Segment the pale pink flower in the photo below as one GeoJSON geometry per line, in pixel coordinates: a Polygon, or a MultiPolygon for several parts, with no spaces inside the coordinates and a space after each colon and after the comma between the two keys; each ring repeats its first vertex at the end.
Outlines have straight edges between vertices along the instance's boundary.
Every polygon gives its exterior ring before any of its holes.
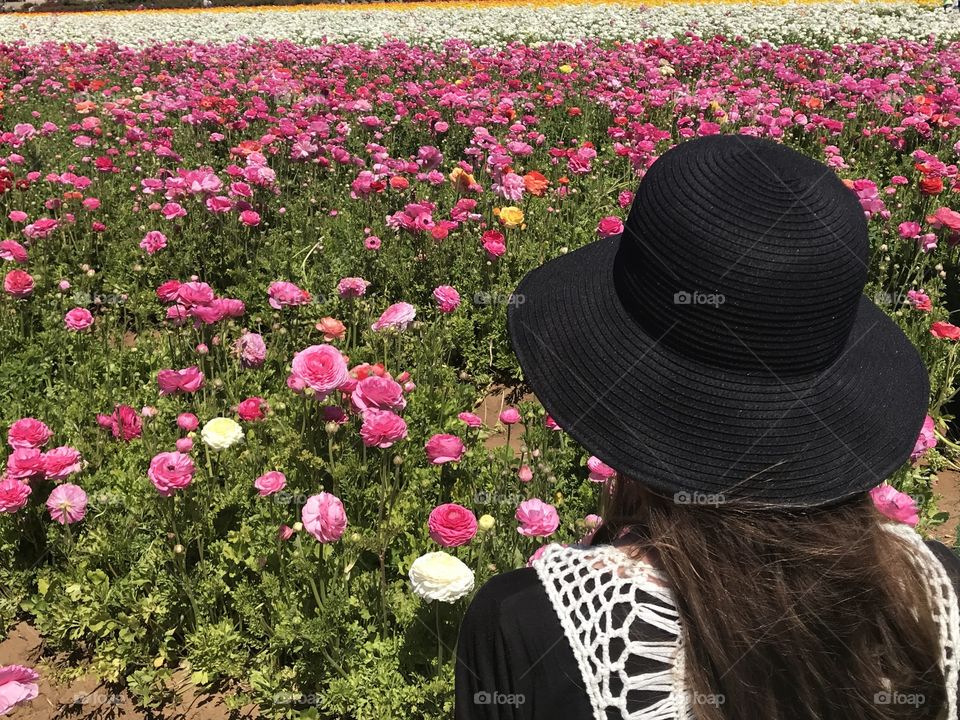
{"type": "Polygon", "coordinates": [[[429,536],[442,547],[454,547],[461,546],[471,541],[478,531],[478,522],[474,513],[459,504],[447,503],[434,508],[430,514],[428,521],[429,536]]]}
{"type": "Polygon", "coordinates": [[[337,541],[342,537],[348,522],[344,507],[340,499],[328,492],[322,492],[309,498],[302,510],[301,517],[304,528],[321,543],[329,543],[337,541]]]}
{"type": "Polygon", "coordinates": [[[465,451],[465,446],[461,439],[455,435],[447,434],[435,434],[429,439],[425,445],[425,450],[430,464],[439,465],[449,462],[459,462],[462,458],[465,451]]]}
{"type": "Polygon", "coordinates": [[[400,302],[394,304],[387,308],[376,322],[372,324],[371,329],[378,332],[390,329],[401,331],[405,330],[409,324],[414,320],[416,313],[414,306],[404,302],[400,302]]]}
{"type": "Polygon", "coordinates": [[[80,332],[89,329],[92,325],[94,321],[93,315],[86,308],[76,307],[67,312],[64,319],[64,324],[67,329],[73,332],[80,332]]]}
{"type": "Polygon", "coordinates": [[[337,287],[339,295],[343,298],[350,298],[359,297],[365,295],[367,287],[371,283],[359,277],[348,277],[340,280],[337,287]]]}
{"type": "Polygon", "coordinates": [[[19,665],[0,666],[0,716],[6,715],[17,706],[35,699],[38,695],[38,685],[39,675],[35,670],[19,665]]]}
{"type": "Polygon", "coordinates": [[[0,479],[0,513],[6,513],[11,514],[17,512],[25,507],[32,492],[30,485],[12,477],[2,476],[0,479]]]}
{"type": "Polygon", "coordinates": [[[193,450],[194,444],[193,439],[189,437],[183,437],[177,439],[175,443],[176,450],[181,453],[189,453],[193,450]]]}
{"type": "Polygon", "coordinates": [[[53,434],[49,427],[41,421],[31,417],[25,417],[14,422],[9,428],[7,438],[8,443],[13,449],[24,448],[38,448],[44,446],[49,441],[53,434]]]}
{"type": "Polygon", "coordinates": [[[187,455],[180,452],[163,452],[156,455],[151,461],[148,473],[148,477],[162,496],[168,497],[178,490],[184,489],[192,483],[195,466],[193,460],[187,455]]]}
{"type": "Polygon", "coordinates": [[[460,305],[461,299],[459,294],[456,289],[448,285],[441,285],[434,289],[433,296],[437,303],[442,313],[452,313],[460,305]]]}
{"type": "Polygon", "coordinates": [[[389,377],[371,375],[359,381],[351,394],[351,400],[355,409],[360,412],[372,409],[383,410],[403,410],[406,406],[406,400],[403,395],[403,389],[401,385],[389,377]]]}
{"type": "Polygon", "coordinates": [[[196,430],[199,425],[199,419],[195,414],[186,412],[178,415],[176,422],[178,427],[185,432],[190,432],[196,430]]]}
{"type": "Polygon", "coordinates": [[[293,359],[291,378],[316,392],[319,400],[325,397],[348,379],[348,368],[341,352],[333,346],[324,344],[311,346],[297,353],[293,359]]]}
{"type": "Polygon", "coordinates": [[[529,465],[524,464],[519,468],[518,473],[518,479],[522,482],[526,483],[530,482],[533,478],[533,473],[529,465]]]}
{"type": "Polygon", "coordinates": [[[298,306],[307,304],[311,301],[311,297],[309,293],[292,283],[284,281],[272,282],[268,289],[269,301],[270,306],[278,310],[288,307],[298,306]]]}
{"type": "Polygon", "coordinates": [[[254,483],[259,495],[265,497],[281,491],[286,487],[286,479],[284,473],[277,471],[269,471],[256,479],[254,483]]]}
{"type": "Polygon", "coordinates": [[[602,483],[616,477],[616,471],[604,463],[597,457],[591,456],[587,461],[587,466],[589,470],[589,479],[593,482],[602,483]]]}
{"type": "Polygon", "coordinates": [[[458,414],[458,419],[462,421],[468,427],[474,429],[482,427],[483,423],[482,418],[475,414],[470,412],[462,412],[458,414]]]}
{"type": "Polygon", "coordinates": [[[364,444],[369,447],[377,447],[383,449],[391,447],[393,444],[407,436],[407,426],[404,420],[393,412],[381,410],[368,410],[363,413],[363,420],[360,431],[361,438],[364,444]]]}
{"type": "Polygon", "coordinates": [[[86,493],[77,485],[70,483],[65,483],[54,488],[46,502],[46,506],[52,519],[63,525],[72,524],[85,518],[88,501],[86,493]]]}
{"type": "Polygon", "coordinates": [[[506,425],[512,425],[518,423],[521,418],[519,411],[513,407],[508,407],[501,412],[499,416],[500,421],[506,425]]]}
{"type": "Polygon", "coordinates": [[[520,525],[518,532],[524,536],[533,537],[543,537],[551,535],[559,526],[559,516],[554,506],[548,504],[537,498],[533,498],[521,502],[517,509],[515,516],[520,525]]]}
{"type": "Polygon", "coordinates": [[[264,363],[266,355],[266,346],[263,337],[259,334],[255,333],[245,332],[236,341],[234,345],[234,351],[240,358],[243,365],[249,368],[260,368],[264,363]]]}
{"type": "Polygon", "coordinates": [[[919,514],[915,500],[910,496],[900,492],[888,484],[884,484],[870,490],[870,495],[877,510],[890,519],[915,527],[919,521],[919,514]]]}

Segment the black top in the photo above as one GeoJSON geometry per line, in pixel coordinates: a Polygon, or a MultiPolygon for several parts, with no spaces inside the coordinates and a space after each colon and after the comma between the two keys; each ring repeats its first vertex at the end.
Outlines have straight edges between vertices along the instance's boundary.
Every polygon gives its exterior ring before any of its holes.
{"type": "MultiPolygon", "coordinates": [[[[522,568],[493,577],[477,592],[462,622],[457,649],[455,719],[462,720],[593,720],[593,714],[578,665],[555,611],[534,569],[522,568]]],[[[927,540],[928,546],[945,567],[956,590],[960,595],[960,558],[942,543],[927,540]]],[[[660,664],[650,660],[647,668],[638,667],[636,672],[648,672],[661,668],[660,664]]],[[[636,709],[648,704],[640,698],[636,709]]]]}

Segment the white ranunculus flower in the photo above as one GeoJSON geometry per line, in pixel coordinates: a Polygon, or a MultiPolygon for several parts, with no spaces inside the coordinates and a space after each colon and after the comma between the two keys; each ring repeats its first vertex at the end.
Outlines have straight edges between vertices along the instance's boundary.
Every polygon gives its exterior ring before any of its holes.
{"type": "Polygon", "coordinates": [[[474,588],[474,572],[459,559],[445,552],[439,551],[424,554],[412,563],[409,573],[409,577],[415,594],[428,601],[454,602],[469,593],[474,588]]]}
{"type": "Polygon", "coordinates": [[[219,451],[227,449],[236,444],[243,441],[244,435],[242,428],[236,421],[225,417],[218,417],[212,419],[205,424],[201,431],[201,436],[205,444],[212,449],[219,451]]]}

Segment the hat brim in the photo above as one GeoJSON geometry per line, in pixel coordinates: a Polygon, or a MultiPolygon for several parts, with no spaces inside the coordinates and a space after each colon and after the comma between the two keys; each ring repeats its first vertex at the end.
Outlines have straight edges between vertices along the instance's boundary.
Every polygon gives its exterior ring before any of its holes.
{"type": "Polygon", "coordinates": [[[929,378],[919,354],[895,322],[865,296],[861,297],[852,331],[839,356],[825,371],[802,378],[783,378],[771,373],[726,370],[674,352],[644,330],[622,305],[614,290],[613,269],[621,235],[597,241],[548,262],[524,276],[508,308],[508,331],[527,383],[559,426],[586,449],[619,472],[661,494],[688,493],[687,502],[750,502],[782,507],[826,505],[860,493],[878,485],[909,459],[926,414],[929,396],[929,378]]]}

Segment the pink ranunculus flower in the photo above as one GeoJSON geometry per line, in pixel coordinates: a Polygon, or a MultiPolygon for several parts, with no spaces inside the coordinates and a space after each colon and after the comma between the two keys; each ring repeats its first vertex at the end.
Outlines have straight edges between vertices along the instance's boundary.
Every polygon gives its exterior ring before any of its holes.
{"type": "Polygon", "coordinates": [[[502,423],[506,425],[512,425],[518,423],[521,418],[519,411],[513,407],[509,407],[500,412],[499,418],[502,423]]]}
{"type": "Polygon", "coordinates": [[[433,296],[437,303],[439,308],[442,313],[452,313],[460,304],[461,298],[456,289],[448,285],[441,285],[434,289],[433,296]]]}
{"type": "Polygon", "coordinates": [[[605,482],[615,477],[617,473],[614,469],[604,463],[598,457],[592,456],[587,460],[587,466],[589,470],[589,478],[592,482],[601,483],[605,482]]]}
{"type": "Polygon", "coordinates": [[[242,224],[251,227],[259,225],[261,219],[260,214],[253,210],[245,210],[240,213],[239,218],[242,224]]]}
{"type": "Polygon", "coordinates": [[[403,395],[403,389],[401,385],[391,378],[377,375],[370,375],[359,381],[351,394],[351,401],[355,409],[360,412],[372,409],[383,410],[403,410],[406,406],[406,400],[403,395]]]}
{"type": "Polygon", "coordinates": [[[933,418],[927,415],[925,419],[911,455],[911,460],[916,460],[923,456],[926,452],[937,445],[937,439],[935,429],[935,424],[933,418]]]}
{"type": "Polygon", "coordinates": [[[331,345],[324,344],[311,346],[297,353],[293,359],[291,377],[302,382],[304,387],[310,387],[317,395],[318,399],[324,398],[348,379],[348,369],[342,354],[338,349],[331,345]]]}
{"type": "Polygon", "coordinates": [[[17,299],[24,299],[30,297],[34,290],[34,279],[30,274],[23,270],[15,269],[7,273],[4,279],[4,290],[11,296],[17,299]]]}
{"type": "Polygon", "coordinates": [[[64,318],[64,324],[67,329],[73,332],[80,332],[88,329],[94,324],[94,317],[87,308],[76,307],[67,312],[64,318]]]}
{"type": "Polygon", "coordinates": [[[547,414],[544,419],[544,423],[547,428],[552,431],[557,432],[561,431],[562,429],[551,416],[547,414]]]}
{"type": "Polygon", "coordinates": [[[271,307],[278,310],[288,307],[298,306],[308,304],[311,300],[310,293],[289,282],[283,281],[272,282],[268,289],[269,303],[271,307]]]}
{"type": "Polygon", "coordinates": [[[408,303],[400,302],[392,305],[385,310],[376,322],[370,326],[373,331],[378,332],[390,329],[400,331],[404,331],[410,323],[414,320],[416,313],[414,306],[408,303]]]}
{"type": "Polygon", "coordinates": [[[536,498],[532,498],[521,502],[516,511],[515,517],[520,524],[517,531],[522,535],[530,537],[543,537],[551,535],[559,526],[559,516],[555,507],[536,498]]]}
{"type": "Polygon", "coordinates": [[[254,485],[260,496],[265,497],[281,491],[286,487],[286,479],[284,473],[277,471],[269,471],[256,479],[254,485]]]}
{"type": "Polygon", "coordinates": [[[912,497],[901,492],[886,483],[871,489],[870,495],[876,508],[884,515],[893,520],[913,526],[917,525],[919,521],[919,515],[916,503],[912,497]]]}
{"type": "Polygon", "coordinates": [[[176,450],[181,453],[189,453],[193,450],[194,444],[193,439],[189,437],[183,437],[177,439],[175,443],[176,450]]]}
{"type": "Polygon", "coordinates": [[[430,514],[428,521],[429,534],[432,539],[443,547],[454,547],[466,544],[476,535],[478,528],[478,522],[474,513],[465,507],[454,503],[447,503],[434,508],[430,514]]]}
{"type": "Polygon", "coordinates": [[[204,375],[196,365],[180,370],[167,369],[159,371],[157,378],[161,396],[168,396],[178,392],[189,393],[195,392],[203,386],[204,375]]]}
{"type": "Polygon", "coordinates": [[[302,510],[301,517],[304,528],[321,543],[329,543],[337,541],[342,537],[348,522],[344,507],[340,499],[328,492],[322,492],[309,498],[302,510]]]}
{"type": "Polygon", "coordinates": [[[147,252],[148,255],[152,255],[161,250],[167,246],[167,237],[161,232],[155,230],[147,232],[143,239],[139,243],[140,248],[147,252]]]}
{"type": "Polygon", "coordinates": [[[30,485],[15,478],[4,476],[0,478],[0,513],[6,513],[11,514],[17,512],[25,507],[32,492],[30,485]]]}
{"type": "Polygon", "coordinates": [[[262,336],[256,333],[246,332],[237,339],[234,345],[234,351],[240,358],[241,362],[245,367],[252,368],[259,368],[264,364],[266,355],[266,346],[262,336]]]}
{"type": "Polygon", "coordinates": [[[53,449],[43,454],[42,461],[45,476],[48,480],[61,481],[78,472],[82,469],[82,457],[77,449],[67,446],[62,446],[53,449]]]}
{"type": "Polygon", "coordinates": [[[348,277],[340,280],[337,287],[338,293],[342,298],[353,298],[365,295],[367,287],[371,283],[359,277],[348,277]]]}
{"type": "Polygon", "coordinates": [[[482,418],[475,414],[470,412],[462,412],[458,414],[458,419],[464,423],[468,427],[474,429],[479,428],[483,426],[482,418]]]}
{"type": "Polygon", "coordinates": [[[185,432],[190,432],[196,430],[199,425],[199,419],[195,414],[186,412],[178,415],[176,422],[178,427],[185,432]]]}
{"type": "Polygon", "coordinates": [[[45,445],[49,441],[53,434],[49,427],[41,421],[31,417],[25,417],[16,421],[10,426],[7,436],[8,443],[12,449],[25,448],[39,448],[45,445]]]}
{"type": "Polygon", "coordinates": [[[189,456],[180,452],[163,452],[156,455],[151,461],[148,473],[148,477],[162,496],[168,497],[178,490],[184,489],[191,484],[195,470],[194,462],[189,456]]]}
{"type": "Polygon", "coordinates": [[[388,448],[407,436],[407,425],[401,417],[390,411],[370,409],[364,412],[360,433],[363,444],[369,447],[388,448]]]}
{"type": "Polygon", "coordinates": [[[26,263],[28,259],[28,252],[21,244],[13,240],[4,240],[0,242],[0,259],[14,262],[22,264],[26,263]]]}
{"type": "Polygon", "coordinates": [[[26,481],[45,476],[45,467],[42,452],[36,448],[17,448],[8,456],[7,465],[7,475],[16,479],[26,481]]]}
{"type": "Polygon", "coordinates": [[[111,432],[114,438],[129,442],[142,435],[142,419],[137,411],[129,405],[116,405],[114,411],[111,415],[97,415],[98,424],[111,432]]]}
{"type": "Polygon", "coordinates": [[[269,409],[269,407],[262,397],[253,396],[243,400],[238,404],[237,409],[238,416],[243,420],[247,422],[254,422],[264,419],[266,413],[269,409]]]}
{"type": "Polygon", "coordinates": [[[33,669],[18,665],[0,666],[0,716],[6,715],[17,706],[35,699],[38,695],[38,686],[39,674],[33,669]]]}
{"type": "Polygon", "coordinates": [[[620,234],[624,231],[624,225],[620,218],[613,216],[608,216],[601,219],[598,224],[597,233],[601,238],[605,238],[620,234]]]}
{"type": "Polygon", "coordinates": [[[63,525],[72,524],[85,518],[88,501],[86,493],[77,485],[70,483],[65,483],[54,488],[46,502],[46,506],[52,519],[63,525]]]}
{"type": "Polygon", "coordinates": [[[532,470],[528,465],[524,464],[519,468],[518,473],[518,479],[522,482],[527,483],[533,480],[533,474],[532,470]]]}
{"type": "Polygon", "coordinates": [[[465,451],[465,446],[461,439],[455,435],[447,434],[435,434],[429,439],[425,445],[425,450],[428,458],[431,464],[438,465],[444,464],[448,462],[459,462],[462,458],[465,451]]]}

